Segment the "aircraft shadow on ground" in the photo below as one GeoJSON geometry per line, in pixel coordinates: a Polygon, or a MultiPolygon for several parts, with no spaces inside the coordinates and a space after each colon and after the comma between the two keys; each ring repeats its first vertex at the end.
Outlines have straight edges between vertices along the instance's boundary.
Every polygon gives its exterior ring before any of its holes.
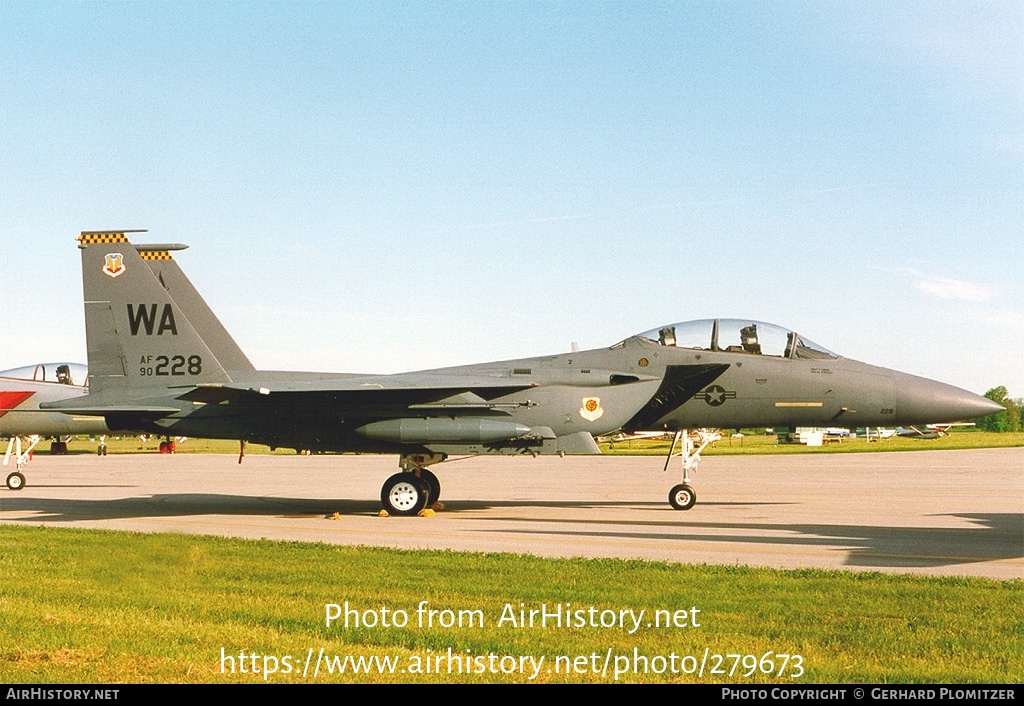
{"type": "MultiPolygon", "coordinates": [[[[215,515],[243,515],[289,517],[332,516],[335,512],[343,516],[377,515],[381,507],[379,500],[287,498],[210,494],[165,494],[149,496],[112,499],[73,499],[35,498],[18,495],[4,497],[0,508],[6,512],[32,512],[31,522],[65,522],[85,520],[98,520],[215,515]]],[[[654,501],[549,501],[537,500],[467,501],[457,500],[445,503],[444,514],[455,515],[466,512],[502,508],[560,508],[584,510],[590,508],[634,508],[667,507],[666,503],[654,501]]],[[[712,503],[708,506],[751,506],[789,504],[785,503],[712,503]]],[[[133,487],[129,486],[33,486],[38,487],[133,487]]]]}
{"type": "Polygon", "coordinates": [[[379,500],[316,499],[246,496],[216,494],[161,494],[152,496],[111,499],[60,499],[52,498],[4,497],[0,508],[6,512],[23,512],[34,513],[30,519],[34,522],[70,522],[75,521],[170,517],[195,517],[207,515],[244,515],[290,517],[316,517],[329,516],[337,512],[343,515],[376,514],[380,508],[379,500]]]}
{"type": "MultiPolygon", "coordinates": [[[[468,511],[522,507],[582,509],[593,508],[660,508],[664,503],[619,501],[454,501],[447,503],[443,514],[469,522],[499,522],[507,526],[500,529],[486,528],[481,531],[497,534],[551,536],[669,542],[677,542],[683,551],[689,543],[748,544],[767,546],[803,546],[834,547],[836,552],[848,552],[845,565],[864,568],[927,567],[1024,558],[1024,513],[938,515],[966,519],[977,526],[960,528],[752,522],[712,522],[688,521],[688,515],[665,508],[665,519],[537,518],[509,516],[471,516],[468,511]],[[522,524],[518,529],[508,524],[522,524]]],[[[6,495],[0,507],[6,513],[32,513],[19,522],[56,523],[80,521],[218,515],[276,516],[282,518],[323,518],[338,513],[343,516],[376,515],[381,507],[378,500],[285,498],[208,494],[169,494],[105,500],[35,498],[6,495]]],[[[783,505],[788,503],[703,503],[707,506],[783,505]]]]}
{"type": "MultiPolygon", "coordinates": [[[[618,520],[593,522],[604,528],[618,526],[622,529],[568,530],[561,532],[550,529],[506,529],[485,531],[510,534],[561,535],[576,538],[600,538],[671,541],[712,543],[835,547],[837,551],[849,552],[845,565],[864,568],[935,567],[957,564],[1024,558],[1024,513],[962,514],[944,516],[967,519],[981,526],[976,528],[898,527],[851,525],[765,523],[665,522],[618,520]],[[741,531],[745,534],[714,534],[703,530],[741,531]]],[[[544,525],[563,523],[577,526],[589,521],[577,519],[544,519],[544,525]]],[[[525,518],[499,518],[506,522],[535,522],[525,518]]]]}
{"type": "Polygon", "coordinates": [[[32,488],[59,488],[63,489],[76,488],[134,488],[139,486],[133,485],[113,485],[105,483],[89,484],[55,483],[38,483],[32,482],[32,488]]]}

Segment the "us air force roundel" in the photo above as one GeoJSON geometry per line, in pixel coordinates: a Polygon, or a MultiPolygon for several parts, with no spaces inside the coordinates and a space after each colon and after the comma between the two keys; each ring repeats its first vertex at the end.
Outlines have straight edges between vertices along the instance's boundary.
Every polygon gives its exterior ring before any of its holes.
{"type": "Polygon", "coordinates": [[[708,405],[713,406],[720,406],[728,399],[735,399],[737,395],[736,391],[729,391],[718,385],[712,385],[694,395],[697,398],[703,398],[708,405]]]}
{"type": "Polygon", "coordinates": [[[578,413],[586,420],[592,422],[597,420],[604,414],[604,410],[600,404],[600,398],[596,397],[587,397],[582,399],[582,406],[578,413]]]}

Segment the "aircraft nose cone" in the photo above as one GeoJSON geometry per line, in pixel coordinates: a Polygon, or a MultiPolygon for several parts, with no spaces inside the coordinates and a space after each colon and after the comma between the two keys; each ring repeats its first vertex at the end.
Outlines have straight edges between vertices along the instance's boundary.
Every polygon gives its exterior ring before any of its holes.
{"type": "Polygon", "coordinates": [[[928,379],[900,373],[896,377],[897,406],[896,413],[900,424],[918,424],[954,422],[981,417],[1004,410],[1003,406],[986,398],[963,389],[928,379]]]}

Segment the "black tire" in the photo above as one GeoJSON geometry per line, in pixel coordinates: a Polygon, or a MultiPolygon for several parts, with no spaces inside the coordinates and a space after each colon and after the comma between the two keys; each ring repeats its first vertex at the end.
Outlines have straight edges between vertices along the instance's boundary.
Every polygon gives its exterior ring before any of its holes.
{"type": "Polygon", "coordinates": [[[679,510],[688,510],[693,507],[696,501],[696,494],[693,488],[686,484],[680,484],[673,487],[669,494],[669,502],[674,509],[679,510]]]}
{"type": "Polygon", "coordinates": [[[392,476],[383,484],[381,494],[381,501],[384,508],[390,515],[413,516],[419,513],[426,505],[429,493],[427,485],[413,474],[402,472],[392,476]]]}
{"type": "Polygon", "coordinates": [[[426,485],[429,492],[428,501],[431,505],[439,501],[441,492],[441,485],[439,480],[435,474],[425,468],[421,470],[420,478],[426,485]]]}
{"type": "Polygon", "coordinates": [[[19,472],[11,472],[6,479],[6,484],[9,489],[14,491],[24,489],[26,482],[25,476],[19,472]]]}

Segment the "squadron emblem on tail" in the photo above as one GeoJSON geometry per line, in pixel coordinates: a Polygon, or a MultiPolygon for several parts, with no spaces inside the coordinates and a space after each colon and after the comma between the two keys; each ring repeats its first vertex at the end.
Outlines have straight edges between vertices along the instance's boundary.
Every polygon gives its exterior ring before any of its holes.
{"type": "Polygon", "coordinates": [[[102,270],[105,274],[113,278],[117,277],[125,272],[125,268],[123,262],[123,255],[120,253],[110,253],[105,256],[104,263],[102,270]]]}

